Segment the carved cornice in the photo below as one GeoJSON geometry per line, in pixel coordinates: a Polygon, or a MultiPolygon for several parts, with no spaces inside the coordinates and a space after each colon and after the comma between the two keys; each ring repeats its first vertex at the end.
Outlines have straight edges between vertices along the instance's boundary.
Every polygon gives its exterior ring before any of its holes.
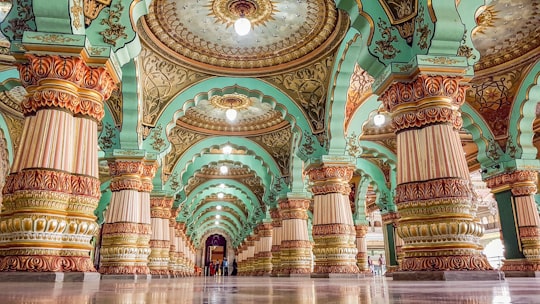
{"type": "Polygon", "coordinates": [[[413,182],[405,184],[401,184],[396,187],[395,203],[397,204],[411,202],[423,201],[449,198],[458,199],[469,199],[471,196],[471,190],[470,183],[468,180],[457,178],[444,178],[446,179],[441,179],[418,182],[413,182]]]}
{"type": "Polygon", "coordinates": [[[320,167],[309,169],[307,173],[312,184],[310,188],[312,193],[315,195],[321,195],[331,193],[340,193],[347,195],[350,193],[351,189],[349,182],[353,175],[354,171],[354,167],[350,166],[326,166],[324,165],[320,167]]]}
{"type": "Polygon", "coordinates": [[[531,171],[519,170],[511,172],[502,174],[486,179],[486,184],[494,193],[503,192],[501,191],[511,190],[513,195],[518,196],[534,195],[537,191],[538,173],[537,171],[531,171]]]}

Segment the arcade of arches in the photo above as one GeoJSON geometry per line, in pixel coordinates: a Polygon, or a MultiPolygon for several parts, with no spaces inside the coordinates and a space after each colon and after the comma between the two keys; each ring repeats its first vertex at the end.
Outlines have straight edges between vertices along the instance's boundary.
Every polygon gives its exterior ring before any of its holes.
{"type": "Polygon", "coordinates": [[[28,279],[48,272],[83,279],[174,277],[199,275],[209,260],[227,258],[240,276],[362,277],[372,275],[366,258],[384,256],[387,274],[397,280],[461,279],[496,280],[511,276],[537,276],[540,272],[540,223],[537,190],[540,165],[538,158],[540,47],[539,0],[421,0],[403,1],[321,0],[299,1],[273,0],[87,0],[83,1],[3,0],[1,4],[0,101],[0,182],[3,187],[0,218],[0,274],[24,274],[28,279]],[[251,20],[251,31],[243,37],[235,33],[233,24],[241,15],[251,20]],[[502,241],[496,261],[484,253],[483,247],[497,239],[502,241]]]}

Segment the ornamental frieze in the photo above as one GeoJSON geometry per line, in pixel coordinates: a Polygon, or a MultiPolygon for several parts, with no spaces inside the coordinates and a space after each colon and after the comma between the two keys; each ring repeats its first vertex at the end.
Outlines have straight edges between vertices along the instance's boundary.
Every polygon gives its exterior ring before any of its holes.
{"type": "Polygon", "coordinates": [[[403,259],[401,269],[407,271],[437,271],[460,270],[492,270],[492,268],[484,257],[479,255],[452,255],[448,256],[421,257],[415,258],[407,257],[403,259]]]}
{"type": "Polygon", "coordinates": [[[340,235],[356,235],[356,231],[353,225],[339,224],[325,224],[323,225],[313,225],[313,236],[319,236],[340,235]]]}
{"type": "Polygon", "coordinates": [[[116,192],[116,191],[129,190],[139,191],[143,189],[142,188],[143,184],[139,178],[119,177],[121,178],[114,178],[110,183],[110,190],[116,192]]]}
{"type": "Polygon", "coordinates": [[[401,184],[396,187],[395,203],[398,204],[405,202],[420,200],[433,200],[439,198],[447,199],[450,198],[470,198],[471,192],[469,181],[464,179],[456,178],[446,178],[444,179],[432,180],[421,182],[413,182],[405,184],[401,184]]]}
{"type": "Polygon", "coordinates": [[[352,178],[354,171],[354,167],[350,166],[322,166],[324,167],[315,168],[308,170],[307,174],[308,174],[310,181],[314,182],[332,180],[338,180],[342,181],[347,182],[352,178]]]}
{"type": "Polygon", "coordinates": [[[0,268],[4,271],[14,271],[37,272],[96,272],[92,262],[89,257],[71,256],[72,257],[60,256],[18,255],[16,256],[8,256],[0,257],[0,268]]]}
{"type": "Polygon", "coordinates": [[[117,234],[117,233],[121,234],[125,233],[138,234],[151,234],[151,226],[147,224],[136,223],[122,222],[117,223],[104,223],[102,233],[105,234],[117,234]]]}
{"type": "Polygon", "coordinates": [[[133,161],[112,160],[108,162],[109,167],[110,171],[110,176],[113,177],[125,175],[136,175],[141,176],[144,171],[144,164],[141,160],[133,161]]]}
{"type": "Polygon", "coordinates": [[[528,187],[536,187],[538,180],[538,171],[533,171],[519,170],[494,176],[487,179],[486,182],[487,187],[497,192],[501,189],[508,187],[513,189],[514,187],[523,186],[527,187],[526,189],[516,190],[516,193],[521,193],[521,191],[525,191],[522,193],[527,193],[527,191],[531,191],[532,189],[528,189],[528,187]]]}
{"type": "Polygon", "coordinates": [[[442,124],[447,123],[452,125],[455,130],[460,130],[463,124],[460,112],[446,107],[431,107],[433,108],[421,109],[413,112],[401,113],[394,115],[392,119],[392,126],[396,129],[396,133],[402,130],[420,128],[427,125],[442,124]]]}
{"type": "Polygon", "coordinates": [[[315,195],[321,195],[335,193],[344,194],[342,195],[348,196],[351,190],[350,184],[346,183],[330,182],[332,183],[320,185],[314,185],[310,187],[310,191],[315,195]]]}

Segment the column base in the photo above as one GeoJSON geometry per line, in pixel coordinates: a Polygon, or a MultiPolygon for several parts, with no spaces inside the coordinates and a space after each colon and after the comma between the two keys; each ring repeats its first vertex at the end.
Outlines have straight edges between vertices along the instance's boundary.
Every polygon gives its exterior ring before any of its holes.
{"type": "Polygon", "coordinates": [[[131,280],[135,281],[140,280],[150,280],[152,279],[152,275],[148,274],[127,274],[123,275],[113,274],[102,274],[101,277],[102,280],[131,280]]]}
{"type": "Polygon", "coordinates": [[[498,271],[397,271],[391,274],[394,281],[400,281],[482,281],[505,280],[505,273],[498,271]]]}
{"type": "Polygon", "coordinates": [[[503,271],[505,277],[540,277],[540,271],[503,271]]]}
{"type": "Polygon", "coordinates": [[[169,279],[170,277],[170,275],[168,274],[151,274],[151,278],[154,279],[169,279]]]}
{"type": "Polygon", "coordinates": [[[360,278],[360,274],[358,273],[311,273],[311,278],[342,278],[355,279],[360,278]]]}
{"type": "Polygon", "coordinates": [[[99,281],[101,277],[101,274],[94,272],[0,272],[0,282],[80,282],[99,281]]]}

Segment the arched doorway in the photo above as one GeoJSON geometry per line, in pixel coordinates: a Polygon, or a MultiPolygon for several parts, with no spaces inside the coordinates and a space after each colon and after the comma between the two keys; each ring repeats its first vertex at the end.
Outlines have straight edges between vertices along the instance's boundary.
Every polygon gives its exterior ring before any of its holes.
{"type": "Polygon", "coordinates": [[[205,245],[205,266],[207,266],[205,270],[206,275],[208,275],[210,271],[207,271],[209,265],[211,265],[211,261],[214,266],[216,262],[221,264],[227,255],[227,242],[224,236],[217,234],[211,234],[207,239],[205,245]]]}

